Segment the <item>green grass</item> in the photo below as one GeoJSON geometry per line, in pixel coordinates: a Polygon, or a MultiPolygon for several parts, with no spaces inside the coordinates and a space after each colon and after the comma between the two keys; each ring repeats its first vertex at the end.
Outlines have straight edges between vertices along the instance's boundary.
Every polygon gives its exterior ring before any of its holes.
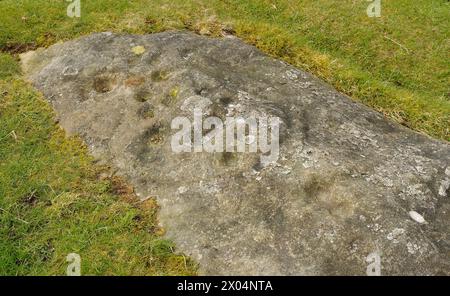
{"type": "Polygon", "coordinates": [[[60,0],[0,0],[0,239],[0,274],[65,274],[65,256],[72,251],[81,254],[83,274],[193,274],[196,268],[190,260],[174,252],[174,247],[160,236],[161,232],[156,225],[157,205],[136,204],[127,186],[110,178],[99,178],[103,169],[96,166],[79,140],[65,137],[55,124],[50,108],[32,88],[23,81],[18,65],[17,53],[94,32],[103,31],[150,33],[173,29],[192,30],[205,35],[220,36],[223,29],[229,31],[265,52],[311,72],[332,84],[339,90],[406,126],[439,139],[450,141],[450,70],[449,66],[450,4],[447,0],[382,0],[382,18],[369,18],[365,13],[368,2],[361,0],[288,0],[174,0],[170,1],[82,0],[81,19],[66,17],[67,2],[60,0]]]}
{"type": "Polygon", "coordinates": [[[161,238],[162,230],[158,227],[156,218],[157,210],[156,202],[152,199],[139,203],[128,185],[117,177],[109,177],[107,169],[95,165],[79,139],[67,137],[54,121],[51,109],[30,86],[20,80],[0,81],[0,200],[0,275],[50,275],[55,274],[64,275],[67,267],[66,256],[74,252],[81,256],[82,274],[104,274],[127,275],[131,274],[156,275],[195,274],[196,267],[192,261],[180,254],[176,254],[173,244],[161,238]]]}

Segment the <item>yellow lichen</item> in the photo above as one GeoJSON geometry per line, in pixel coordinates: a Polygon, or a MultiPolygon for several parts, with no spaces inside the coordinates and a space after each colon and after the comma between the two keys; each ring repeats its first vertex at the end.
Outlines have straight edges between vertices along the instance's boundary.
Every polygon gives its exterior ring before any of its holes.
{"type": "Polygon", "coordinates": [[[144,53],[145,51],[145,47],[141,46],[135,46],[132,48],[132,52],[137,55],[140,55],[144,53]]]}

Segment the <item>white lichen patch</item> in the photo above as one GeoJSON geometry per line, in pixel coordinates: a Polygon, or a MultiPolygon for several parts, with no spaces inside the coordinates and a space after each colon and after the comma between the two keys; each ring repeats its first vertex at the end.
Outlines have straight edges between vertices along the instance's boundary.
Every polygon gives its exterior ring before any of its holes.
{"type": "Polygon", "coordinates": [[[394,230],[387,235],[387,239],[393,242],[394,243],[398,243],[400,239],[403,235],[405,233],[405,229],[401,228],[395,228],[394,230]]]}
{"type": "Polygon", "coordinates": [[[298,71],[292,70],[288,70],[281,76],[285,79],[293,80],[297,80],[299,77],[300,72],[298,71]]]}
{"type": "Polygon", "coordinates": [[[427,223],[423,216],[421,215],[415,211],[411,211],[410,210],[409,215],[411,218],[412,219],[417,222],[421,224],[425,224],[427,223]]]}
{"type": "Polygon", "coordinates": [[[191,113],[195,111],[193,110],[198,108],[198,109],[202,110],[204,114],[209,115],[210,111],[210,106],[213,102],[208,98],[202,96],[196,95],[194,95],[184,100],[180,109],[191,113]]]}
{"type": "Polygon", "coordinates": [[[313,149],[309,148],[305,148],[300,154],[301,159],[302,157],[303,162],[302,164],[304,168],[311,168],[316,166],[319,160],[317,158],[315,154],[313,149]]]}
{"type": "Polygon", "coordinates": [[[409,241],[406,245],[408,252],[408,253],[412,254],[416,254],[417,252],[421,250],[420,246],[414,243],[410,242],[409,241]]]}
{"type": "Polygon", "coordinates": [[[439,195],[444,197],[447,196],[447,192],[450,186],[450,179],[446,179],[446,180],[441,181],[441,184],[439,188],[439,195]]]}
{"type": "Polygon", "coordinates": [[[177,191],[179,194],[183,194],[187,192],[188,190],[189,189],[185,186],[180,186],[177,190],[177,191]]]}

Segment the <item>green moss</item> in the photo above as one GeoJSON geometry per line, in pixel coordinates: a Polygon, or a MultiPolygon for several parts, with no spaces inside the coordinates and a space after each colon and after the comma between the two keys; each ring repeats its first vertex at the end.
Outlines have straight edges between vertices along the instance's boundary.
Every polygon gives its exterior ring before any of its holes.
{"type": "Polygon", "coordinates": [[[151,73],[151,79],[156,82],[160,82],[161,81],[167,80],[169,76],[169,72],[164,70],[157,70],[151,73]]]}
{"type": "Polygon", "coordinates": [[[149,119],[154,118],[155,114],[154,115],[154,110],[152,109],[148,109],[150,110],[146,110],[143,115],[144,118],[149,119]]]}
{"type": "Polygon", "coordinates": [[[139,89],[134,95],[134,99],[139,102],[146,102],[151,97],[151,93],[147,90],[143,89],[139,89]]]}
{"type": "Polygon", "coordinates": [[[176,99],[178,96],[179,92],[179,88],[180,87],[176,86],[172,88],[169,94],[171,98],[176,99]]]}
{"type": "Polygon", "coordinates": [[[169,94],[164,97],[161,102],[163,104],[166,106],[169,106],[175,103],[178,97],[179,91],[179,90],[178,86],[176,86],[170,90],[169,94]]]}

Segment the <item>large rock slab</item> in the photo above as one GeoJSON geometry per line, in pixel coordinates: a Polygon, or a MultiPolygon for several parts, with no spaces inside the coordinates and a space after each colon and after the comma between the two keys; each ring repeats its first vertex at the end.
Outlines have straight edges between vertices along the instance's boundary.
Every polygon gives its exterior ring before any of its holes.
{"type": "Polygon", "coordinates": [[[213,39],[182,32],[166,32],[152,35],[123,35],[100,33],[24,54],[22,60],[26,75],[54,107],[61,125],[69,134],[79,134],[86,142],[94,156],[112,165],[134,185],[137,193],[143,199],[155,195],[161,206],[160,221],[179,248],[199,262],[201,274],[307,275],[365,274],[368,266],[367,255],[374,253],[381,258],[381,274],[391,275],[436,274],[450,274],[450,208],[448,188],[450,181],[450,144],[428,138],[387,120],[380,114],[350,99],[311,75],[266,55],[236,38],[213,39]],[[259,153],[174,153],[170,146],[172,118],[183,115],[190,116],[188,104],[209,101],[213,103],[204,110],[205,114],[223,118],[227,114],[241,115],[262,114],[282,119],[280,153],[277,163],[262,165],[259,153]],[[411,210],[419,213],[427,222],[420,223],[410,217],[411,210]]]}

